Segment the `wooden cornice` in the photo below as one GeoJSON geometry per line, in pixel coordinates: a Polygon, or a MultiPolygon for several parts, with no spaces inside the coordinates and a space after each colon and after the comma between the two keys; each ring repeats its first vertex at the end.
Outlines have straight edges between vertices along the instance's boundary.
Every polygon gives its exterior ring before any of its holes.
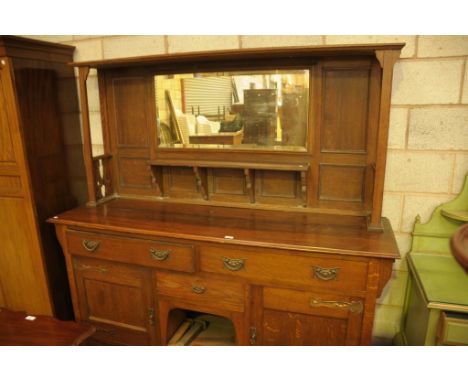
{"type": "Polygon", "coordinates": [[[393,44],[355,45],[300,46],[280,48],[262,48],[209,51],[182,53],[156,55],[93,61],[89,61],[72,63],[72,65],[77,67],[86,66],[99,69],[110,68],[120,68],[136,66],[148,66],[174,64],[180,64],[215,63],[219,64],[231,62],[240,62],[248,60],[277,59],[286,59],[311,58],[322,56],[376,56],[376,52],[388,50],[399,51],[404,47],[405,43],[397,43],[393,44]]]}
{"type": "Polygon", "coordinates": [[[60,62],[69,62],[73,55],[75,48],[74,46],[67,45],[43,41],[27,38],[15,36],[0,36],[0,56],[7,56],[15,58],[23,58],[28,59],[33,57],[37,60],[38,59],[45,61],[60,62]]]}

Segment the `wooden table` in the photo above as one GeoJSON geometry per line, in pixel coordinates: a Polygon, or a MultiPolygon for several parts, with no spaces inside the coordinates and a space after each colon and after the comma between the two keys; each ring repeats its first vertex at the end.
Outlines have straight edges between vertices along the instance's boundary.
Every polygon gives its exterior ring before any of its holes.
{"type": "Polygon", "coordinates": [[[28,316],[23,312],[13,312],[0,307],[0,346],[51,346],[80,345],[95,332],[95,328],[90,325],[77,323],[70,321],[61,321],[51,317],[43,316],[28,316]],[[35,319],[29,320],[25,317],[35,317],[35,319]]]}

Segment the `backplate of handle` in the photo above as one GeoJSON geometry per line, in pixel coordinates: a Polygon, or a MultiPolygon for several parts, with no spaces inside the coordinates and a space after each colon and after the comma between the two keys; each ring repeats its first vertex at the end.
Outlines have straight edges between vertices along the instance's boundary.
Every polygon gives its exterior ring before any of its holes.
{"type": "Polygon", "coordinates": [[[90,252],[93,252],[97,250],[100,244],[100,241],[95,240],[97,241],[85,239],[82,242],[84,249],[90,252]]]}
{"type": "Polygon", "coordinates": [[[206,290],[206,288],[202,286],[196,285],[192,285],[192,291],[197,294],[203,294],[206,290]]]}
{"type": "Polygon", "coordinates": [[[163,261],[167,260],[171,252],[170,250],[162,250],[153,248],[149,248],[150,255],[152,259],[159,261],[163,261]]]}
{"type": "Polygon", "coordinates": [[[318,266],[313,266],[313,274],[315,278],[326,281],[335,280],[337,277],[339,273],[340,268],[326,268],[318,266]]]}
{"type": "Polygon", "coordinates": [[[235,259],[224,257],[222,259],[224,267],[228,269],[228,270],[235,271],[241,270],[245,265],[245,260],[243,259],[235,259]]]}

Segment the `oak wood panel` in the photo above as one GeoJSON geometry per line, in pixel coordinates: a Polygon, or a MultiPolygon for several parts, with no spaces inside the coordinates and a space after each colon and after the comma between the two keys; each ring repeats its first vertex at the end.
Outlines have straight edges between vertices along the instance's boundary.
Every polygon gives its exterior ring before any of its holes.
{"type": "Polygon", "coordinates": [[[264,313],[262,345],[271,346],[279,346],[283,345],[296,346],[339,346],[345,344],[347,324],[346,320],[326,317],[322,317],[281,311],[277,311],[266,309],[264,313]]]}
{"type": "Polygon", "coordinates": [[[320,169],[319,199],[322,200],[349,202],[355,202],[362,203],[364,200],[366,166],[321,164],[320,169]]]}
{"type": "Polygon", "coordinates": [[[126,237],[75,231],[67,231],[67,249],[70,254],[117,261],[132,264],[138,264],[143,266],[189,272],[194,272],[195,268],[194,251],[193,246],[163,241],[137,239],[126,237]],[[151,254],[157,251],[167,253],[167,257],[163,256],[158,258],[151,254]],[[90,242],[91,242],[86,249],[85,244],[90,242]]]}
{"type": "Polygon", "coordinates": [[[149,319],[149,309],[153,307],[150,291],[151,276],[149,271],[142,268],[127,266],[111,262],[93,259],[75,257],[73,262],[80,305],[81,319],[97,325],[96,339],[116,343],[139,345],[147,345],[154,342],[154,329],[149,319]]]}
{"type": "Polygon", "coordinates": [[[155,123],[155,116],[150,112],[154,110],[150,104],[154,101],[154,97],[150,76],[143,72],[138,71],[124,75],[120,73],[106,73],[105,85],[101,83],[102,93],[106,98],[101,101],[105,103],[104,114],[103,134],[110,142],[110,153],[117,159],[112,161],[113,165],[112,169],[113,183],[116,187],[116,192],[125,195],[153,195],[153,186],[150,167],[146,164],[151,156],[152,147],[155,143],[149,141],[154,135],[151,129],[156,129],[155,123]]]}
{"type": "MultiPolygon", "coordinates": [[[[11,104],[7,104],[7,100],[11,93],[7,87],[6,78],[8,67],[0,68],[0,107],[4,112],[0,113],[0,164],[12,163],[16,163],[16,158],[13,145],[12,137],[12,133],[9,126],[12,124],[11,118],[13,117],[11,114],[6,112],[11,104]]],[[[0,60],[6,63],[6,58],[0,57],[0,60]]]]}
{"type": "Polygon", "coordinates": [[[348,152],[366,152],[367,121],[367,116],[369,97],[369,69],[356,69],[326,68],[323,73],[323,103],[321,145],[321,151],[348,152]]]}
{"type": "Polygon", "coordinates": [[[292,252],[273,250],[264,250],[260,253],[254,249],[250,248],[227,246],[208,246],[204,245],[199,247],[201,271],[222,274],[257,281],[268,282],[272,280],[295,285],[302,285],[332,290],[362,291],[366,289],[367,275],[367,261],[350,261],[343,258],[323,255],[305,256],[292,252]],[[320,279],[314,272],[314,267],[336,269],[337,273],[336,278],[329,280],[320,279]],[[238,270],[230,270],[225,264],[225,259],[243,261],[243,267],[238,270]]]}
{"type": "Polygon", "coordinates": [[[112,84],[114,103],[114,114],[116,123],[117,141],[117,146],[126,146],[147,147],[149,144],[149,135],[147,131],[147,115],[145,107],[145,102],[141,102],[146,98],[145,79],[141,78],[113,78],[112,84]],[[140,102],[135,102],[136,99],[140,102]]]}
{"type": "Polygon", "coordinates": [[[299,174],[297,172],[275,171],[265,171],[256,172],[255,181],[255,200],[259,203],[282,205],[302,205],[302,200],[300,190],[299,174]]]}
{"type": "MultiPolygon", "coordinates": [[[[207,173],[208,181],[208,194],[210,200],[219,201],[233,201],[242,203],[249,203],[251,202],[249,194],[247,190],[246,177],[244,171],[246,170],[236,169],[221,169],[216,168],[212,169],[209,169],[207,173]]],[[[253,177],[252,172],[250,177],[253,177]]]]}
{"type": "Polygon", "coordinates": [[[19,176],[14,176],[6,175],[4,176],[0,175],[0,195],[3,196],[22,196],[23,193],[21,179],[19,176]]]}
{"type": "Polygon", "coordinates": [[[243,170],[239,169],[212,169],[208,171],[209,182],[208,183],[209,187],[208,189],[211,199],[215,198],[222,195],[228,195],[231,197],[238,196],[240,201],[247,201],[248,194],[247,196],[245,177],[243,170]]]}
{"type": "Polygon", "coordinates": [[[151,172],[147,164],[147,160],[139,158],[119,157],[120,179],[120,185],[123,189],[127,188],[150,189],[152,188],[151,177],[151,172]]]}
{"type": "Polygon", "coordinates": [[[158,272],[156,277],[157,279],[157,293],[163,295],[190,302],[201,307],[205,306],[237,312],[244,312],[244,305],[245,285],[241,283],[218,278],[185,275],[179,274],[170,274],[158,272]]]}
{"type": "Polygon", "coordinates": [[[169,167],[163,169],[163,188],[164,196],[196,199],[202,199],[202,195],[197,186],[196,179],[193,168],[185,167],[169,167]]]}
{"type": "Polygon", "coordinates": [[[52,307],[44,265],[41,253],[40,245],[30,205],[25,198],[16,198],[0,197],[0,221],[3,222],[0,231],[0,241],[2,245],[2,256],[0,256],[0,269],[4,299],[8,308],[14,310],[25,310],[32,314],[52,315],[52,307]]]}
{"type": "MultiPolygon", "coordinates": [[[[344,304],[364,304],[362,300],[358,298],[349,296],[333,294],[290,290],[274,288],[264,288],[264,306],[266,310],[263,317],[267,317],[268,309],[273,309],[278,311],[293,312],[300,313],[299,317],[289,314],[291,321],[296,320],[300,317],[304,320],[304,331],[314,328],[317,322],[324,324],[321,329],[321,332],[317,333],[313,337],[309,332],[309,335],[303,339],[310,341],[314,337],[317,344],[327,345],[330,338],[335,338],[336,345],[356,345],[360,344],[362,317],[362,311],[354,311],[344,304]],[[344,320],[345,326],[343,326],[343,321],[341,321],[340,330],[334,327],[338,320],[344,320]],[[313,300],[320,301],[320,305],[317,306],[311,303],[313,300]],[[310,317],[301,317],[302,313],[310,317]]],[[[296,331],[296,339],[301,338],[296,331]]],[[[265,337],[268,338],[268,333],[266,330],[265,337]]]]}

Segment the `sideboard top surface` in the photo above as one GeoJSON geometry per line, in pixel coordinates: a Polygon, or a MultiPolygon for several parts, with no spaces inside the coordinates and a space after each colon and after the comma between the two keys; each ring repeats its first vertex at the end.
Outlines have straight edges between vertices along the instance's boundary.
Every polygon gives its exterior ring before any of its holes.
{"type": "Polygon", "coordinates": [[[353,216],[338,216],[300,213],[294,212],[252,210],[241,208],[232,208],[126,199],[120,198],[92,207],[83,206],[64,213],[49,220],[52,223],[66,225],[83,229],[95,229],[108,231],[219,243],[224,243],[271,248],[298,250],[308,252],[332,253],[389,258],[399,258],[399,253],[390,224],[387,219],[383,219],[384,232],[372,232],[367,230],[365,218],[353,216]]]}

